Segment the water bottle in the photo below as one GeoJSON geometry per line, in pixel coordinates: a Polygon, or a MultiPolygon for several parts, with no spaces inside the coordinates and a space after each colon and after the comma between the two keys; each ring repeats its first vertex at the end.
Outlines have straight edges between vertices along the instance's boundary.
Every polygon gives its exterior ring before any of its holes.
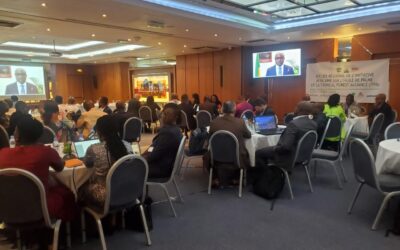
{"type": "Polygon", "coordinates": [[[57,150],[59,146],[59,143],[56,137],[54,137],[53,143],[52,147],[53,145],[53,148],[57,150]]]}
{"type": "Polygon", "coordinates": [[[15,148],[16,144],[16,142],[14,136],[11,136],[9,141],[10,147],[11,148],[15,148]]]}

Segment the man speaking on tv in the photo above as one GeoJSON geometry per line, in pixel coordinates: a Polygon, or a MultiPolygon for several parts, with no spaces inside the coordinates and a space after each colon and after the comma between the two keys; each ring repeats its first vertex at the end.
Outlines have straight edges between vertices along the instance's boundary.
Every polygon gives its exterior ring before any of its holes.
{"type": "Polygon", "coordinates": [[[6,87],[5,95],[33,95],[38,94],[38,90],[36,86],[34,84],[26,82],[27,76],[27,74],[25,70],[21,68],[16,68],[15,73],[16,82],[8,84],[6,87]]]}
{"type": "Polygon", "coordinates": [[[267,69],[266,75],[267,77],[278,76],[294,75],[294,71],[292,67],[284,64],[285,58],[284,54],[279,52],[275,54],[275,65],[267,69]]]}

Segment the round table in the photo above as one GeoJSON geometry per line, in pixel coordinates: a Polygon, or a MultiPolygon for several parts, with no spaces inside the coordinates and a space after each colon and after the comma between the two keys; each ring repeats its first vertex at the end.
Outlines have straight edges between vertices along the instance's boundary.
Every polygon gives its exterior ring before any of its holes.
{"type": "Polygon", "coordinates": [[[346,121],[344,124],[345,131],[347,131],[350,126],[353,125],[354,125],[353,130],[355,132],[368,134],[369,132],[368,116],[362,116],[362,117],[350,118],[346,119],[346,121]]]}
{"type": "Polygon", "coordinates": [[[250,166],[253,167],[255,166],[255,155],[257,150],[266,147],[273,146],[277,145],[278,142],[281,135],[282,134],[266,135],[268,136],[255,133],[253,133],[250,139],[245,139],[245,146],[249,154],[250,166]]]}
{"type": "Polygon", "coordinates": [[[396,174],[400,175],[400,141],[397,139],[392,139],[388,140],[382,141],[379,144],[378,152],[377,152],[375,164],[376,166],[377,174],[381,174],[385,173],[396,174]]]}

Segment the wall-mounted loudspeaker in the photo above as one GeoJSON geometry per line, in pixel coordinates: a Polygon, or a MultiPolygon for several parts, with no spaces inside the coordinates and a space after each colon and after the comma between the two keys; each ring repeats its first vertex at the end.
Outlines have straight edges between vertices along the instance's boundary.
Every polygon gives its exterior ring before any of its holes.
{"type": "Polygon", "coordinates": [[[220,65],[220,87],[223,87],[223,67],[224,66],[220,65]]]}

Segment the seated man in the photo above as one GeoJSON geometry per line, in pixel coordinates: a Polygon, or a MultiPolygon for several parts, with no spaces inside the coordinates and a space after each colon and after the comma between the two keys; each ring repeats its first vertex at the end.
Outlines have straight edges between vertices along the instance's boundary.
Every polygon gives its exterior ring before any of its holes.
{"type": "Polygon", "coordinates": [[[238,101],[237,105],[236,103],[236,108],[235,117],[236,117],[240,118],[243,112],[247,110],[249,110],[253,111],[254,108],[253,107],[249,102],[247,102],[244,96],[239,96],[238,101]]]}
{"type": "Polygon", "coordinates": [[[360,106],[357,102],[355,102],[354,96],[353,94],[349,94],[346,96],[346,100],[344,104],[343,105],[344,111],[345,109],[345,113],[350,119],[351,115],[361,116],[360,115],[362,114],[362,110],[360,106]]]}
{"type": "Polygon", "coordinates": [[[317,125],[315,121],[311,120],[309,115],[313,113],[313,107],[311,103],[303,101],[298,104],[296,108],[295,115],[296,117],[288,124],[286,129],[282,134],[277,145],[260,149],[256,151],[256,167],[262,167],[267,166],[271,160],[275,162],[279,167],[289,168],[294,156],[297,144],[301,137],[307,132],[311,130],[317,131],[317,125]]]}
{"type": "Polygon", "coordinates": [[[170,176],[172,171],[176,155],[182,138],[182,134],[180,129],[177,125],[177,120],[180,116],[180,112],[177,105],[174,104],[166,106],[161,114],[161,118],[163,126],[159,129],[157,134],[154,138],[149,148],[144,152],[142,156],[148,161],[149,169],[148,178],[165,178],[170,176]]]}
{"type": "Polygon", "coordinates": [[[374,117],[380,113],[384,114],[384,121],[382,126],[381,133],[383,133],[388,125],[393,122],[394,117],[393,116],[393,112],[391,107],[386,101],[386,95],[384,94],[378,94],[375,99],[375,104],[373,110],[369,113],[368,118],[369,124],[371,125],[374,118],[374,117]]]}
{"type": "Polygon", "coordinates": [[[97,119],[107,114],[99,109],[95,109],[92,101],[85,101],[83,105],[86,112],[82,113],[82,114],[77,121],[76,127],[79,129],[82,129],[82,135],[84,139],[88,139],[88,138],[94,127],[97,121],[97,119]]]}
{"type": "Polygon", "coordinates": [[[268,107],[267,103],[261,98],[257,98],[255,101],[254,105],[256,116],[262,116],[275,115],[274,110],[273,112],[272,108],[268,107]]]}
{"type": "Polygon", "coordinates": [[[126,104],[122,101],[117,101],[116,104],[116,108],[111,116],[112,116],[114,122],[114,126],[117,128],[119,137],[122,138],[123,134],[123,130],[125,122],[130,118],[133,117],[133,114],[125,111],[126,104]]]}

